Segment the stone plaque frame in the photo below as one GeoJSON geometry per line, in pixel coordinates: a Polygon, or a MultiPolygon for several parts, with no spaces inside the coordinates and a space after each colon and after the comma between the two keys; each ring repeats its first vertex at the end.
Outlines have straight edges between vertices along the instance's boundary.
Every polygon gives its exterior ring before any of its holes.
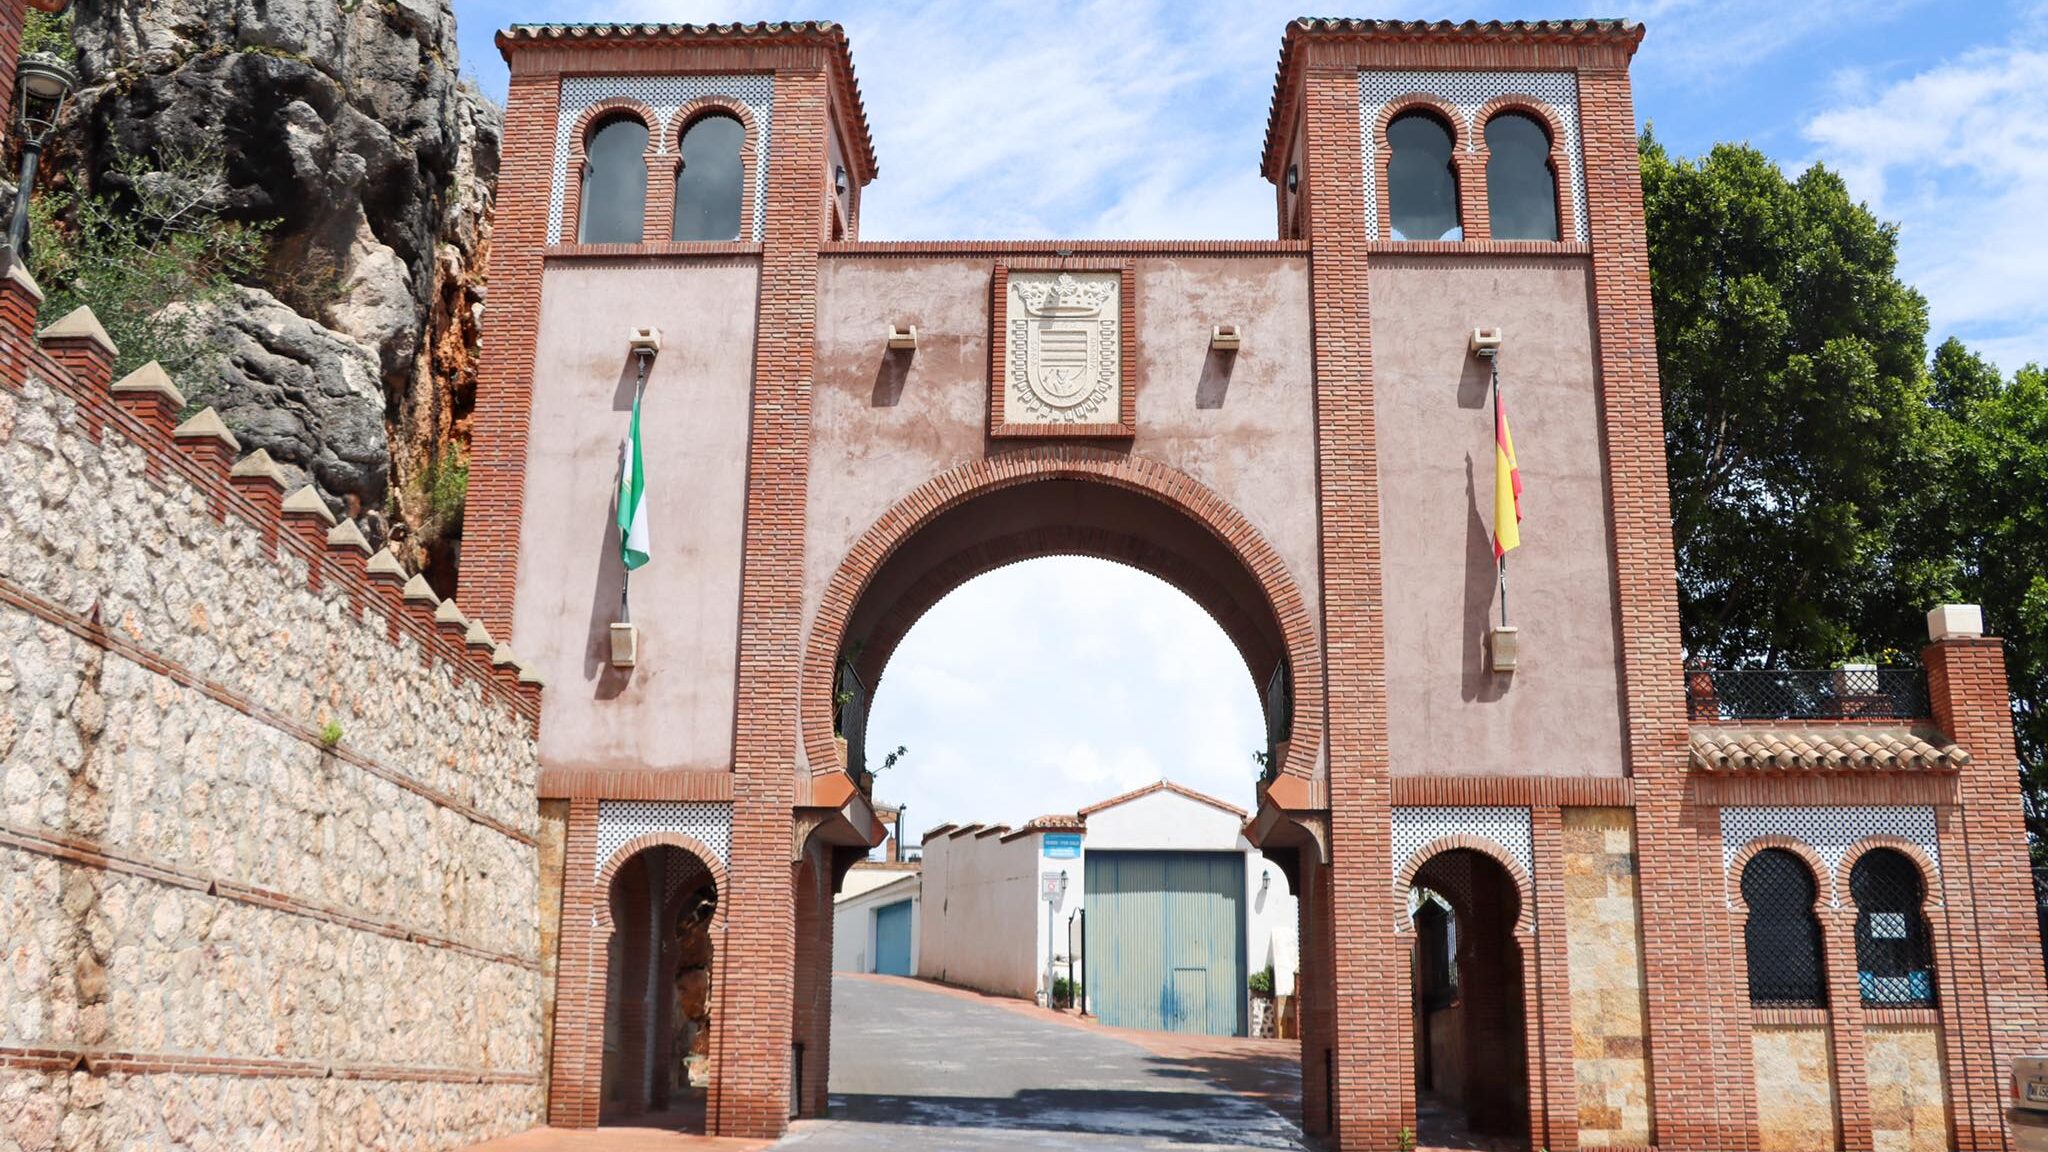
{"type": "Polygon", "coordinates": [[[991,282],[990,391],[989,435],[993,438],[1103,438],[1129,439],[1135,436],[1137,367],[1135,262],[1116,258],[1048,258],[999,260],[994,266],[991,282]],[[1119,272],[1118,313],[1119,368],[1117,421],[1113,423],[1027,423],[1006,419],[1006,398],[1008,387],[1008,311],[1009,279],[1011,272],[1119,272]]]}

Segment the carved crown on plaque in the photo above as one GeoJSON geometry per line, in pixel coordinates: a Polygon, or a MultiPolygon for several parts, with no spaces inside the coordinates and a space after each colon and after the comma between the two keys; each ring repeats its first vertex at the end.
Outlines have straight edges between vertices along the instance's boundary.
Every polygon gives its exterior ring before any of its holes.
{"type": "Polygon", "coordinates": [[[1070,430],[1079,434],[1123,426],[1126,418],[1123,313],[1124,274],[1117,270],[1034,271],[1010,269],[1004,285],[999,428],[1011,432],[1070,430]]]}

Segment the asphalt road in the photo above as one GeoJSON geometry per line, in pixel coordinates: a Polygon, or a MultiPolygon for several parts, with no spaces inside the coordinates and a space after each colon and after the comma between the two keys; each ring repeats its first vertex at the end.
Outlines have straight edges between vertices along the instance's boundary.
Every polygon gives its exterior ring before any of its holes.
{"type": "Polygon", "coordinates": [[[907,1152],[973,1152],[1016,1149],[1099,1150],[1303,1149],[1296,1124],[1255,1099],[1237,1096],[1200,1062],[1163,1056],[1117,1036],[906,983],[835,978],[830,1117],[797,1123],[779,1147],[801,1152],[886,1149],[907,1152]]]}

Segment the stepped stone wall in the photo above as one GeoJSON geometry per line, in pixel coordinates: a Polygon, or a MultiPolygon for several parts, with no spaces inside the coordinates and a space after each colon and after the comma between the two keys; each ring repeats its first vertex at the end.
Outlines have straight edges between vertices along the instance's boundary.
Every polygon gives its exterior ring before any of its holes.
{"type": "Polygon", "coordinates": [[[119,383],[107,380],[110,346],[89,313],[68,317],[37,338],[30,328],[39,292],[18,267],[0,281],[0,1149],[455,1148],[537,1124],[543,1107],[537,779],[538,684],[486,631],[331,516],[309,489],[285,496],[280,473],[260,451],[234,464],[240,446],[209,409],[176,423],[184,404],[175,384],[150,367],[119,383]]]}

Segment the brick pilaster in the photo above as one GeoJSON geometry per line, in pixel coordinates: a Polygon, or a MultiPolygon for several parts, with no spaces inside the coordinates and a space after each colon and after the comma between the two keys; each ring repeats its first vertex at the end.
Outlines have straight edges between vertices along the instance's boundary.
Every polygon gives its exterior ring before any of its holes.
{"type": "Polygon", "coordinates": [[[721,1052],[741,1054],[720,1062],[725,1094],[715,1130],[722,1135],[768,1138],[783,1132],[790,1114],[796,953],[792,871],[793,807],[796,800],[804,539],[814,362],[817,256],[825,224],[815,175],[826,148],[828,81],[822,68],[776,72],[769,179],[769,204],[763,239],[743,558],[737,693],[729,951],[725,991],[731,1006],[718,1023],[721,1052]]]}
{"type": "Polygon", "coordinates": [[[606,943],[596,928],[596,903],[608,896],[595,885],[598,801],[594,799],[570,800],[563,877],[563,905],[559,943],[554,1038],[550,1075],[549,1124],[558,1127],[591,1127],[597,1123],[601,1077],[606,979],[606,943]]]}
{"type": "Polygon", "coordinates": [[[1565,898],[1562,808],[1545,806],[1531,809],[1532,825],[1536,938],[1524,967],[1530,978],[1527,999],[1530,1033],[1532,1135],[1536,1144],[1553,1152],[1575,1152],[1580,1147],[1565,898]]]}
{"type": "MultiPolygon", "coordinates": [[[[1328,980],[1334,1011],[1336,1145],[1344,1149],[1387,1149],[1415,1122],[1409,1013],[1387,1008],[1408,1002],[1409,975],[1405,946],[1394,934],[1382,599],[1380,594],[1379,497],[1357,77],[1356,65],[1310,63],[1303,87],[1311,236],[1311,307],[1314,350],[1323,628],[1326,662],[1333,954],[1328,980]]],[[[1305,1051],[1304,1075],[1316,1074],[1322,1054],[1305,1051]]]]}
{"type": "Polygon", "coordinates": [[[2018,763],[2002,641],[1991,637],[1936,641],[1922,652],[1936,724],[1973,756],[1958,782],[1959,805],[1950,829],[1959,830],[1963,855],[1959,861],[1944,843],[1944,879],[1955,972],[1937,974],[1947,982],[1948,1010],[1963,1029],[1963,1068],[1949,1070],[1958,1147],[1992,1149],[2006,1146],[2002,1109],[2011,1059],[2039,1050],[2048,1035],[2048,1007],[2025,831],[2017,785],[2018,763]]]}

